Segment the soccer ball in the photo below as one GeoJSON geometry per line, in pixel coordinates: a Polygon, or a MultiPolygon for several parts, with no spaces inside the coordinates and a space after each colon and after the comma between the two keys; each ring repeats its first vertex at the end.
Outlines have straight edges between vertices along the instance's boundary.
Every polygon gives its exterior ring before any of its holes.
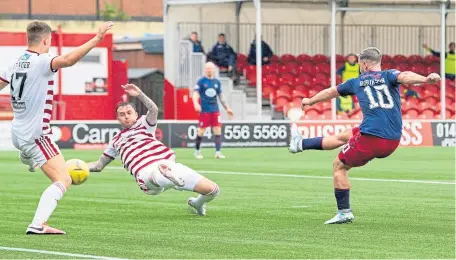
{"type": "Polygon", "coordinates": [[[88,165],[83,161],[78,159],[71,159],[66,162],[66,166],[70,176],[71,176],[73,185],[79,185],[85,182],[89,176],[90,172],[88,165]]]}

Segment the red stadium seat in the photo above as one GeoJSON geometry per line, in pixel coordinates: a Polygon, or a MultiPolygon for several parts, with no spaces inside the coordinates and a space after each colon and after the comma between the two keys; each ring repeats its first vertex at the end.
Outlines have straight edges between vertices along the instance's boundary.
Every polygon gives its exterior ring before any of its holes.
{"type": "Polygon", "coordinates": [[[409,65],[405,63],[396,63],[396,64],[395,68],[400,71],[408,71],[409,69],[409,65]]]}
{"type": "Polygon", "coordinates": [[[273,73],[277,73],[278,71],[278,66],[279,68],[278,64],[267,64],[269,65],[264,65],[263,68],[263,73],[264,75],[273,73]]]}
{"type": "Polygon", "coordinates": [[[440,92],[436,92],[428,89],[424,89],[423,93],[422,94],[422,98],[432,97],[439,98],[440,96],[440,92]]]}
{"type": "Polygon", "coordinates": [[[309,89],[308,93],[309,97],[312,97],[318,93],[319,92],[313,89],[309,89]]]}
{"type": "Polygon", "coordinates": [[[277,81],[279,85],[282,84],[294,85],[295,83],[295,77],[293,74],[289,73],[286,73],[279,76],[277,81]]]}
{"type": "Polygon", "coordinates": [[[342,77],[340,75],[336,75],[336,84],[338,85],[342,83],[342,77]]]}
{"type": "Polygon", "coordinates": [[[363,118],[362,112],[360,111],[356,113],[351,115],[350,118],[350,119],[355,120],[362,120],[363,118]]]}
{"type": "Polygon", "coordinates": [[[295,84],[300,85],[306,85],[308,86],[312,84],[313,82],[313,77],[310,75],[306,73],[300,73],[295,79],[295,84]]]}
{"type": "Polygon", "coordinates": [[[239,62],[236,65],[236,70],[241,73],[245,76],[245,71],[243,71],[247,68],[248,64],[247,63],[239,62]]]}
{"type": "Polygon", "coordinates": [[[290,54],[285,54],[281,56],[281,63],[284,63],[297,62],[296,57],[294,55],[290,54]]]}
{"type": "Polygon", "coordinates": [[[433,65],[429,65],[427,68],[427,74],[434,73],[440,73],[440,66],[439,64],[435,64],[433,65]]]}
{"type": "Polygon", "coordinates": [[[297,69],[298,69],[298,74],[305,73],[312,74],[310,75],[315,75],[317,72],[315,64],[314,64],[310,62],[305,62],[300,65],[299,65],[297,69]]]}
{"type": "Polygon", "coordinates": [[[347,60],[346,59],[343,55],[337,54],[336,57],[336,63],[343,63],[347,60]]]}
{"type": "Polygon", "coordinates": [[[421,86],[425,89],[435,93],[440,93],[440,85],[434,84],[424,84],[424,86],[421,86]]]}
{"type": "Polygon", "coordinates": [[[426,75],[427,77],[427,67],[425,65],[418,63],[416,64],[415,64],[409,69],[412,71],[416,73],[422,75],[426,75]]]}
{"type": "Polygon", "coordinates": [[[298,70],[298,65],[295,63],[285,63],[287,64],[282,64],[278,66],[278,73],[281,74],[288,73],[297,74],[298,70]]]}
{"type": "Polygon", "coordinates": [[[275,105],[275,110],[280,112],[283,111],[284,107],[288,105],[288,104],[291,100],[289,98],[285,97],[280,97],[276,98],[276,99],[274,103],[275,105]]]}
{"type": "Polygon", "coordinates": [[[390,62],[383,62],[382,60],[382,68],[385,69],[391,69],[393,68],[393,64],[390,62]]]}
{"type": "Polygon", "coordinates": [[[412,55],[407,58],[409,64],[413,65],[420,64],[423,62],[423,58],[421,56],[417,55],[412,55]]]}
{"type": "Polygon", "coordinates": [[[249,80],[251,78],[255,78],[256,76],[256,66],[252,65],[247,65],[249,66],[245,67],[245,77],[249,80]]]}
{"type": "Polygon", "coordinates": [[[305,94],[305,97],[308,97],[309,92],[308,87],[307,85],[296,85],[294,89],[295,90],[305,94]]]}
{"type": "Polygon", "coordinates": [[[307,94],[305,92],[298,90],[296,90],[296,89],[292,91],[292,97],[293,99],[297,98],[301,99],[307,97],[307,94]]]}
{"type": "Polygon", "coordinates": [[[321,111],[324,111],[331,110],[332,105],[330,101],[328,101],[320,103],[321,111]]]}
{"type": "Polygon", "coordinates": [[[409,108],[406,112],[406,116],[407,114],[409,118],[414,119],[418,118],[419,115],[419,111],[417,109],[413,108],[410,109],[409,108]]]}
{"type": "Polygon", "coordinates": [[[422,111],[421,112],[421,116],[420,114],[419,118],[424,119],[433,119],[435,117],[435,113],[436,114],[434,110],[430,109],[426,109],[422,111]]]}
{"type": "Polygon", "coordinates": [[[329,57],[326,56],[321,54],[317,54],[312,57],[312,59],[316,64],[323,63],[329,63],[329,57]]]}
{"type": "Polygon", "coordinates": [[[392,63],[393,61],[392,57],[388,55],[384,54],[383,56],[382,54],[382,63],[392,63]]]}
{"type": "Polygon", "coordinates": [[[268,74],[263,77],[262,82],[263,84],[267,84],[275,87],[278,86],[278,78],[277,74],[268,74]]]}
{"type": "Polygon", "coordinates": [[[423,61],[425,61],[423,62],[429,65],[433,65],[431,64],[436,63],[440,61],[440,58],[432,55],[431,54],[426,56],[425,57],[423,61]]]}
{"type": "Polygon", "coordinates": [[[337,120],[348,120],[349,118],[348,114],[346,113],[341,113],[343,114],[338,114],[336,117],[337,120]]]}
{"type": "Polygon", "coordinates": [[[247,63],[247,56],[241,53],[238,53],[237,56],[237,61],[238,63],[241,62],[247,63]]]}
{"type": "Polygon", "coordinates": [[[326,86],[330,86],[330,78],[327,74],[319,72],[318,71],[315,75],[314,79],[314,83],[318,83],[322,84],[326,86]]]}
{"type": "Polygon", "coordinates": [[[322,83],[316,83],[312,85],[311,88],[316,91],[318,91],[318,92],[323,90],[327,88],[328,86],[322,83]]]}
{"type": "Polygon", "coordinates": [[[431,105],[436,105],[438,102],[437,98],[436,98],[432,96],[428,97],[423,101],[431,105]]]}
{"type": "Polygon", "coordinates": [[[311,110],[305,111],[304,118],[308,120],[317,120],[319,115],[319,112],[314,109],[309,109],[311,110]]]}
{"type": "Polygon", "coordinates": [[[312,61],[312,57],[306,54],[301,54],[297,56],[296,59],[299,63],[307,62],[308,61],[312,61]]]}
{"type": "Polygon", "coordinates": [[[276,55],[272,55],[271,59],[271,63],[279,63],[280,62],[280,58],[276,55]]]}
{"type": "Polygon", "coordinates": [[[317,72],[321,72],[326,74],[329,75],[330,75],[331,69],[330,65],[326,63],[321,63],[322,64],[318,64],[316,67],[317,72]]]}
{"type": "Polygon", "coordinates": [[[393,58],[393,62],[396,63],[408,63],[408,62],[407,58],[403,55],[395,55],[393,58]]]}
{"type": "Polygon", "coordinates": [[[268,98],[272,92],[273,93],[275,90],[275,88],[273,86],[265,84],[263,84],[262,87],[262,97],[264,98],[268,98]]]}
{"type": "Polygon", "coordinates": [[[290,93],[290,94],[292,93],[291,88],[288,84],[283,84],[279,86],[278,89],[279,90],[283,92],[290,93]]]}
{"type": "MultiPolygon", "coordinates": [[[[453,114],[454,116],[454,111],[449,110],[447,109],[445,114],[445,118],[448,119],[452,118],[453,114]]],[[[438,115],[435,117],[439,116],[441,115],[438,115]]]]}
{"type": "Polygon", "coordinates": [[[291,94],[290,91],[285,90],[281,89],[277,89],[274,94],[274,99],[278,99],[279,97],[283,97],[288,99],[290,102],[291,98],[291,94]]]}

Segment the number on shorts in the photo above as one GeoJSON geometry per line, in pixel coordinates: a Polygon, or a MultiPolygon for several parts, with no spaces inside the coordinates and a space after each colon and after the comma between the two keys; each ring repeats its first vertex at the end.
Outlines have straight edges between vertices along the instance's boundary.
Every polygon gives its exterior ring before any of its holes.
{"type": "Polygon", "coordinates": [[[350,149],[350,144],[348,143],[346,144],[342,147],[342,153],[346,154],[345,153],[350,149]]]}
{"type": "Polygon", "coordinates": [[[382,85],[372,87],[375,89],[377,95],[378,101],[379,102],[376,101],[374,97],[370,86],[367,86],[363,89],[366,93],[370,103],[370,109],[372,109],[380,107],[386,109],[391,109],[395,106],[394,105],[393,99],[387,85],[384,84],[382,85]],[[385,103],[384,97],[385,95],[387,99],[387,103],[385,103]]]}

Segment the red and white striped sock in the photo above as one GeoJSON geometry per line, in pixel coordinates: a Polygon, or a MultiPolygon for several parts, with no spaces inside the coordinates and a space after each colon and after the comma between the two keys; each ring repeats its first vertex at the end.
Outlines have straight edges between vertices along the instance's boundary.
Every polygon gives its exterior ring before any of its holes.
{"type": "Polygon", "coordinates": [[[47,221],[52,213],[55,209],[59,200],[62,199],[63,195],[66,191],[65,186],[60,182],[54,182],[43,192],[38,205],[32,224],[34,226],[40,226],[47,221]]]}

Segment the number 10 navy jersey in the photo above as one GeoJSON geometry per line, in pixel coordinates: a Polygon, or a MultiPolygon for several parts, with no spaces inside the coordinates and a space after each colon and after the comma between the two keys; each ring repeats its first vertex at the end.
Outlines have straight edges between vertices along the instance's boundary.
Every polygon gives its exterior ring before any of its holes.
{"type": "Polygon", "coordinates": [[[360,105],[363,115],[363,120],[360,126],[361,133],[368,134],[391,140],[400,140],[402,133],[402,125],[401,102],[399,89],[400,85],[396,80],[400,72],[396,70],[383,71],[367,72],[362,74],[357,78],[351,79],[339,85],[337,89],[341,96],[354,95],[356,96],[360,105]]]}

